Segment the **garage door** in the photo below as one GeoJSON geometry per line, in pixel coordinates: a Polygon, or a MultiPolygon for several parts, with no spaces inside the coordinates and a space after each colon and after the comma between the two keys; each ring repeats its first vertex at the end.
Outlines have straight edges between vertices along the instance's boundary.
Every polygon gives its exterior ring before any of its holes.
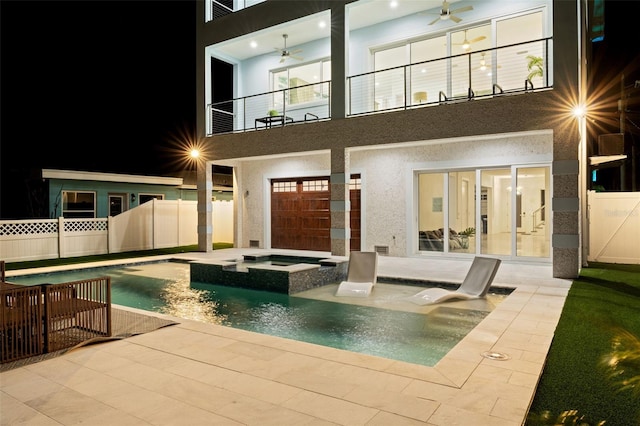
{"type": "MultiPolygon", "coordinates": [[[[330,230],[331,226],[330,207],[330,186],[328,177],[310,177],[312,178],[284,179],[272,180],[271,187],[271,244],[272,248],[323,251],[331,251],[330,230]]],[[[357,189],[351,189],[352,218],[351,223],[352,233],[351,250],[360,250],[360,192],[359,184],[357,189]]]]}

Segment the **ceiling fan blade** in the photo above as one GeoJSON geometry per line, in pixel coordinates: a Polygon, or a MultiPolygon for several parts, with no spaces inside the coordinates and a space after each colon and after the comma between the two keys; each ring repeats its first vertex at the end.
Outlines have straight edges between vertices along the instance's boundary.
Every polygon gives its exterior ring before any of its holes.
{"type": "Polygon", "coordinates": [[[458,17],[453,15],[452,13],[449,17],[449,19],[455,22],[455,23],[459,23],[462,19],[458,17]]]}
{"type": "Polygon", "coordinates": [[[298,56],[290,55],[291,58],[295,59],[300,61],[304,59],[304,58],[298,56]]]}
{"type": "Polygon", "coordinates": [[[285,62],[286,58],[286,56],[282,56],[279,62],[280,63],[281,63],[285,62]]]}
{"type": "Polygon", "coordinates": [[[473,6],[469,5],[471,6],[466,6],[461,8],[455,9],[450,11],[451,14],[464,12],[468,11],[473,10],[473,6]]]}
{"type": "Polygon", "coordinates": [[[428,24],[428,25],[432,25],[441,20],[441,18],[439,17],[437,18],[428,24]]]}
{"type": "Polygon", "coordinates": [[[297,49],[289,52],[290,54],[294,54],[301,53],[302,51],[302,49],[297,49]]]}
{"type": "Polygon", "coordinates": [[[485,36],[480,36],[478,37],[477,37],[471,40],[469,40],[469,43],[475,43],[485,39],[487,37],[485,36]]]}

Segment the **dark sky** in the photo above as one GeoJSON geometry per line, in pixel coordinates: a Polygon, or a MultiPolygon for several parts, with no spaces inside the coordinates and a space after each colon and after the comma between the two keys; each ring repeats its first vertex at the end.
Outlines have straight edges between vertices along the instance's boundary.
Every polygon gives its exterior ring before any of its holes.
{"type": "Polygon", "coordinates": [[[19,176],[11,173],[18,168],[51,168],[161,175],[171,172],[169,142],[176,135],[195,132],[195,2],[187,0],[133,1],[129,0],[99,1],[28,1],[0,0],[1,30],[1,139],[2,187],[7,188],[4,180],[19,176]]]}

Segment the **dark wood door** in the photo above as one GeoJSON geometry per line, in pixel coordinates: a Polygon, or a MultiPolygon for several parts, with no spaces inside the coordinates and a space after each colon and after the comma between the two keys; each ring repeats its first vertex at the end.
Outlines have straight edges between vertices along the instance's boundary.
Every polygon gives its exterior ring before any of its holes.
{"type": "MultiPolygon", "coordinates": [[[[321,251],[331,251],[330,231],[331,227],[330,202],[330,189],[328,176],[307,178],[273,180],[271,184],[271,246],[274,248],[321,251]]],[[[351,250],[360,250],[360,190],[358,186],[358,190],[350,190],[351,206],[351,250]]]]}
{"type": "Polygon", "coordinates": [[[271,196],[272,215],[271,228],[272,248],[306,250],[331,251],[330,236],[330,201],[329,180],[325,177],[313,178],[278,180],[272,181],[271,196]]]}

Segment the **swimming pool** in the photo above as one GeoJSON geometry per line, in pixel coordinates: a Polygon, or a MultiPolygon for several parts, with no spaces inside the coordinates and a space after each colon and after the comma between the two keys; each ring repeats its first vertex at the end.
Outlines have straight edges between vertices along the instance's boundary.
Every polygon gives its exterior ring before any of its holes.
{"type": "Polygon", "coordinates": [[[13,282],[27,284],[56,283],[110,275],[112,282],[112,303],[174,316],[266,334],[423,365],[433,366],[490,312],[483,309],[461,309],[441,304],[425,314],[397,309],[385,309],[384,305],[368,306],[345,303],[344,298],[337,302],[256,290],[230,287],[198,282],[190,282],[190,264],[175,262],[161,262],[118,267],[98,268],[9,278],[13,282]]]}

